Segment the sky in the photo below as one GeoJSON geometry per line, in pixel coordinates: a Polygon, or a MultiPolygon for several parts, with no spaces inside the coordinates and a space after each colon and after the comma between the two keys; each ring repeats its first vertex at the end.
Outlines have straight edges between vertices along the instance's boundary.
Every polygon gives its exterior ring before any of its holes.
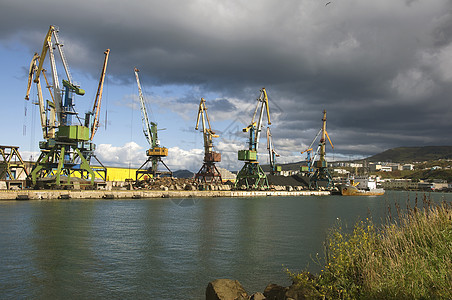
{"type": "MultiPolygon", "coordinates": [[[[0,0],[0,55],[2,63],[1,81],[0,145],[18,146],[24,159],[36,158],[39,153],[39,141],[43,139],[36,104],[36,88],[32,87],[31,101],[25,100],[29,64],[35,52],[40,52],[49,26],[54,25],[59,28],[59,35],[73,78],[87,93],[75,98],[75,108],[82,115],[92,109],[106,48],[110,49],[100,120],[101,125],[94,139],[97,157],[107,166],[139,167],[146,159],[145,150],[150,147],[143,135],[137,86],[133,70],[137,66],[151,121],[158,123],[160,144],[170,150],[165,162],[172,170],[185,169],[196,171],[202,166],[203,148],[202,133],[194,129],[201,97],[205,98],[212,127],[221,137],[214,139],[215,149],[223,155],[219,166],[236,171],[244,164],[237,160],[237,150],[247,149],[247,134],[241,131],[250,123],[262,87],[266,88],[269,98],[272,137],[279,163],[302,161],[306,157],[299,152],[306,150],[321,127],[322,111],[327,110],[327,130],[335,148],[327,147],[327,160],[336,160],[364,158],[395,147],[451,145],[452,119],[452,0],[382,0],[376,1],[342,0],[285,0],[209,1],[205,0],[165,1],[112,0],[46,1],[0,0]]],[[[268,163],[265,134],[262,134],[259,148],[261,164],[268,163]]],[[[46,59],[45,68],[50,69],[46,59]]]]}

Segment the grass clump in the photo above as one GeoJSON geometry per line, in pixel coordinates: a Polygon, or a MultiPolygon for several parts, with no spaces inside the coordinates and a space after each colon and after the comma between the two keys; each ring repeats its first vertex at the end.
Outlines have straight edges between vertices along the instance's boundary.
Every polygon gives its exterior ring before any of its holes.
{"type": "Polygon", "coordinates": [[[323,268],[318,276],[312,277],[306,277],[305,273],[295,274],[289,273],[295,283],[314,286],[319,292],[322,298],[331,299],[452,299],[452,211],[450,205],[444,203],[438,206],[429,206],[422,209],[409,209],[403,214],[399,212],[398,221],[390,222],[378,227],[369,219],[357,223],[351,233],[346,233],[339,224],[329,232],[325,245],[325,256],[322,264],[323,268]]]}

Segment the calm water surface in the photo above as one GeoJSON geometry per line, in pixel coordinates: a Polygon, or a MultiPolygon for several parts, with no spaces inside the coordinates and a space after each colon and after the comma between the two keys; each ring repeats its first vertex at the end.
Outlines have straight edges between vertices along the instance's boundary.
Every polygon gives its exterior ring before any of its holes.
{"type": "MultiPolygon", "coordinates": [[[[89,299],[101,298],[132,299],[204,299],[205,289],[209,281],[219,278],[238,279],[249,292],[263,291],[269,282],[286,285],[290,283],[283,269],[300,270],[306,268],[315,272],[320,269],[312,259],[317,253],[322,254],[322,245],[328,229],[340,219],[342,223],[352,225],[358,220],[371,216],[377,222],[387,214],[387,207],[397,202],[403,208],[408,200],[414,206],[416,195],[422,204],[423,193],[389,192],[380,197],[303,196],[297,197],[175,199],[141,200],[94,200],[14,201],[0,202],[0,299],[56,299],[66,298],[89,299]]],[[[435,201],[452,201],[452,194],[430,193],[430,197],[435,201]]]]}

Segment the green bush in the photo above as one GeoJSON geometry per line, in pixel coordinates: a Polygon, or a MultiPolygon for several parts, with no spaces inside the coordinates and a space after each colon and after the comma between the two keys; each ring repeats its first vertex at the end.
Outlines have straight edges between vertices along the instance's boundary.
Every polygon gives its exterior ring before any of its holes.
{"type": "Polygon", "coordinates": [[[340,223],[329,232],[325,246],[325,254],[323,262],[323,268],[317,277],[309,277],[304,273],[297,274],[289,273],[295,283],[308,284],[316,288],[325,299],[452,299],[452,211],[450,205],[443,204],[438,206],[432,206],[422,209],[410,209],[406,213],[399,215],[398,222],[391,222],[377,228],[370,219],[358,222],[351,233],[345,233],[340,223]]]}

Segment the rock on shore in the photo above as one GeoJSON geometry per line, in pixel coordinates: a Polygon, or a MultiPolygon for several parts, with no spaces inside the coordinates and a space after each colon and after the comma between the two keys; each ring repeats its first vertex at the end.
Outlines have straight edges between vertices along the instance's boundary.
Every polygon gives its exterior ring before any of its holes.
{"type": "Polygon", "coordinates": [[[282,300],[291,300],[314,299],[322,299],[320,293],[313,287],[295,283],[288,287],[281,286],[276,284],[268,284],[263,293],[258,292],[250,295],[246,292],[242,285],[236,280],[226,279],[216,279],[208,284],[206,291],[206,300],[282,300]]]}
{"type": "Polygon", "coordinates": [[[245,290],[241,284],[237,280],[225,279],[216,279],[208,284],[206,291],[206,300],[218,300],[233,299],[242,300],[249,299],[245,290]]]}

